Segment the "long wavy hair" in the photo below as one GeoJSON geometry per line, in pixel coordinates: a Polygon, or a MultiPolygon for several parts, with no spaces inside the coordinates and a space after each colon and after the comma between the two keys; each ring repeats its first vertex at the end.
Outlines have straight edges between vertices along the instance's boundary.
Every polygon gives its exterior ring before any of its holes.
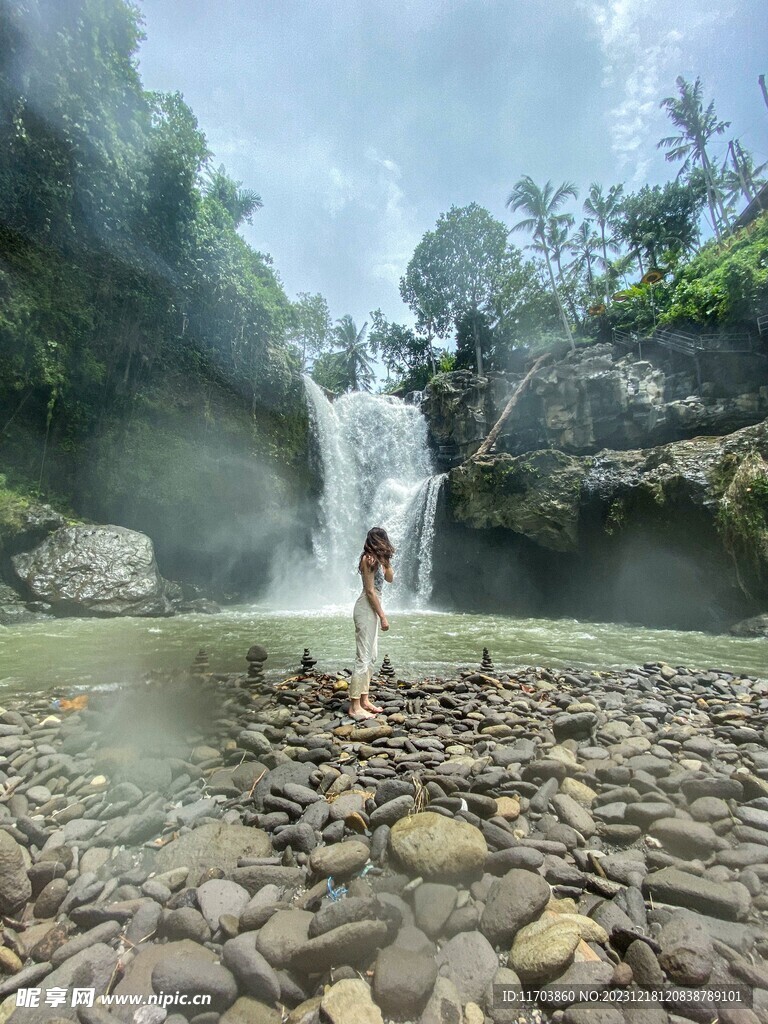
{"type": "Polygon", "coordinates": [[[368,532],[358,566],[358,572],[362,572],[362,566],[363,558],[367,555],[372,556],[379,564],[388,565],[391,558],[395,551],[395,549],[391,542],[385,529],[378,527],[374,527],[368,532]]]}

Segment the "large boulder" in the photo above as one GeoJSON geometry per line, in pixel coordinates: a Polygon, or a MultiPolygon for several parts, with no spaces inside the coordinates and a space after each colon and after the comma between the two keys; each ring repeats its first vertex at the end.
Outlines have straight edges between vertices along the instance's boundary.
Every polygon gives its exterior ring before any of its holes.
{"type": "Polygon", "coordinates": [[[79,525],[59,528],[34,549],[14,556],[12,561],[16,574],[32,598],[49,604],[56,613],[104,616],[157,616],[170,614],[172,610],[156,563],[152,541],[145,535],[119,526],[79,525]]]}
{"type": "Polygon", "coordinates": [[[466,822],[457,821],[434,812],[428,811],[401,819],[392,828],[389,839],[390,849],[396,861],[412,874],[428,879],[436,879],[446,881],[457,881],[471,877],[482,870],[487,856],[487,844],[480,830],[466,822]]]}

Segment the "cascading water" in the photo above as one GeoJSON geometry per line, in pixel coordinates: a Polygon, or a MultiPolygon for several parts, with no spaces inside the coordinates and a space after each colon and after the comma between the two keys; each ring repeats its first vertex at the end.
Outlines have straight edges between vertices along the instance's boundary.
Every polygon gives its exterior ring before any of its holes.
{"type": "Polygon", "coordinates": [[[389,396],[377,396],[356,392],[344,395],[331,403],[320,388],[310,378],[304,378],[314,433],[322,463],[323,489],[320,502],[318,527],[312,540],[326,602],[339,603],[359,592],[360,579],[356,571],[363,540],[371,526],[384,526],[396,548],[396,581],[387,600],[400,606],[423,606],[430,598],[432,587],[432,552],[437,504],[444,475],[432,476],[432,461],[427,442],[427,424],[419,408],[389,396]]]}

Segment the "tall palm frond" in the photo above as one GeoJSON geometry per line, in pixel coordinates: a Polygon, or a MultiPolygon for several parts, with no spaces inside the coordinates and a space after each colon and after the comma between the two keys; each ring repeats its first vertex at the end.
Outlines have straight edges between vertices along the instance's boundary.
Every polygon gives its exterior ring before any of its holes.
{"type": "Polygon", "coordinates": [[[551,262],[551,245],[548,236],[548,228],[555,229],[569,221],[573,224],[573,217],[568,213],[557,213],[569,198],[577,199],[578,193],[577,188],[573,183],[565,182],[556,187],[548,180],[542,188],[538,186],[529,175],[525,175],[519,179],[508,196],[506,206],[514,212],[523,211],[529,215],[514,225],[512,230],[523,230],[530,231],[540,246],[544,256],[553,292],[569,344],[575,351],[575,342],[557,287],[551,262]]]}
{"type": "Polygon", "coordinates": [[[680,129],[680,134],[663,138],[657,143],[657,148],[669,150],[664,157],[668,162],[683,161],[677,177],[690,174],[696,165],[701,167],[706,178],[708,203],[715,233],[720,238],[720,222],[730,225],[715,178],[711,161],[706,146],[713,137],[724,133],[730,122],[719,121],[716,114],[713,99],[705,109],[703,102],[703,86],[698,75],[693,85],[679,75],[676,80],[678,95],[667,97],[660,104],[674,125],[680,129]]]}
{"type": "Polygon", "coordinates": [[[619,213],[621,200],[624,192],[623,184],[613,185],[609,187],[607,194],[603,194],[603,188],[599,183],[593,182],[590,186],[589,193],[583,204],[584,212],[593,216],[598,224],[602,249],[602,255],[603,269],[607,271],[609,264],[608,251],[617,252],[619,247],[614,237],[608,235],[608,229],[614,227],[619,213]]]}

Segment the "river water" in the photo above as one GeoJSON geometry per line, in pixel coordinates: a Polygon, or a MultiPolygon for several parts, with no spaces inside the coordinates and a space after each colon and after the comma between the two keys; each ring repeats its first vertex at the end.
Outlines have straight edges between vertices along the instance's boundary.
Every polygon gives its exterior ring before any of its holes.
{"type": "Polygon", "coordinates": [[[427,424],[419,409],[390,397],[353,393],[331,403],[313,381],[306,379],[313,435],[323,480],[313,544],[315,560],[308,570],[306,555],[273,588],[268,605],[240,607],[212,616],[188,615],[167,619],[63,619],[17,627],[0,628],[0,692],[30,692],[60,688],[66,692],[136,681],[152,671],[188,668],[200,647],[207,648],[212,672],[231,672],[245,669],[244,654],[254,641],[269,650],[268,672],[287,674],[297,671],[304,647],[310,648],[321,670],[351,668],[355,647],[350,610],[361,585],[356,569],[365,534],[372,525],[385,525],[398,549],[396,582],[386,595],[386,608],[409,610],[391,613],[392,630],[380,636],[380,658],[387,654],[401,677],[454,673],[459,666],[477,666],[486,645],[499,669],[523,665],[624,668],[658,660],[699,669],[717,668],[740,674],[768,675],[768,644],[764,641],[604,624],[429,611],[435,515],[444,476],[436,474],[427,440],[427,424]],[[328,608],[329,596],[339,604],[328,608]]]}
{"type": "MultiPolygon", "coordinates": [[[[352,669],[354,638],[350,607],[286,612],[255,606],[232,609],[215,616],[188,615],[167,619],[67,619],[0,629],[0,692],[30,692],[59,688],[72,691],[136,681],[152,670],[173,670],[188,667],[201,646],[208,650],[211,671],[240,671],[245,669],[244,653],[253,642],[262,643],[270,653],[266,667],[270,673],[291,674],[297,670],[304,647],[310,648],[320,670],[352,669]]],[[[420,611],[392,612],[390,633],[380,635],[380,659],[387,653],[401,678],[453,672],[457,666],[479,666],[483,646],[488,646],[498,670],[525,665],[603,668],[636,666],[651,660],[700,669],[714,668],[768,677],[768,643],[763,639],[745,639],[691,632],[662,631],[613,624],[420,611]]]]}

